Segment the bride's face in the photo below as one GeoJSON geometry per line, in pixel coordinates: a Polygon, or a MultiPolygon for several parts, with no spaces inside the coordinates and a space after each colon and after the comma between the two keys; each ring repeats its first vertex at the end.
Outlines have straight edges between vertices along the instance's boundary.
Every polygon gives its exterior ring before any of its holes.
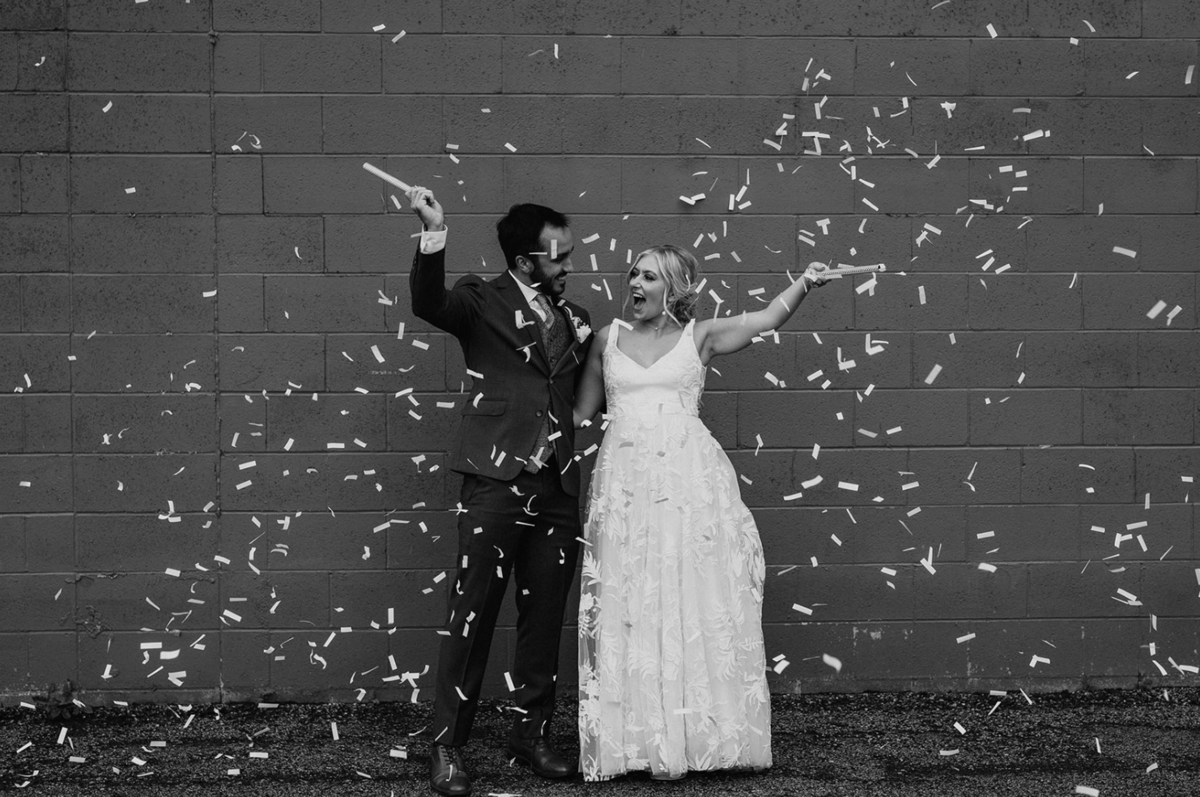
{"type": "Polygon", "coordinates": [[[648,255],[638,260],[629,272],[629,286],[634,320],[647,321],[659,316],[664,310],[664,301],[667,287],[662,275],[661,266],[656,256],[648,255]]]}

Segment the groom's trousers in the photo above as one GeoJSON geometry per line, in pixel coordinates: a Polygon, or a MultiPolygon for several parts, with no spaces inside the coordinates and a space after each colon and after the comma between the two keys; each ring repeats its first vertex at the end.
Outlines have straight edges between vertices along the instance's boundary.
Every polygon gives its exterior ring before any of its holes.
{"type": "Polygon", "coordinates": [[[431,736],[437,743],[458,746],[467,743],[474,719],[497,618],[510,576],[515,580],[515,599],[518,615],[511,679],[516,707],[513,735],[526,739],[547,734],[553,712],[563,618],[575,575],[580,535],[579,501],[562,490],[557,461],[553,460],[535,474],[523,470],[511,482],[465,474],[460,501],[467,511],[458,516],[458,556],[456,580],[449,585],[448,619],[442,633],[431,736]]]}

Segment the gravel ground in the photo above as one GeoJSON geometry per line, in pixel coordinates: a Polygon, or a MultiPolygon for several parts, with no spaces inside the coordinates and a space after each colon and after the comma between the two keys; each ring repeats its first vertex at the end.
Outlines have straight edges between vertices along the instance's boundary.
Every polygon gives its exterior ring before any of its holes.
{"type": "MultiPolygon", "coordinates": [[[[478,797],[489,795],[620,797],[627,795],[742,795],[756,797],[804,795],[874,797],[901,795],[1075,795],[1077,785],[1097,789],[1102,796],[1200,795],[1200,689],[1173,689],[1152,691],[1097,691],[1035,695],[1031,706],[1018,691],[1000,699],[982,694],[882,694],[773,696],[773,768],[765,774],[694,773],[679,782],[655,782],[640,774],[600,784],[546,782],[507,760],[503,750],[511,715],[502,702],[484,702],[467,757],[478,797]]],[[[242,796],[428,795],[425,729],[430,713],[428,704],[288,704],[269,710],[246,704],[181,707],[158,704],[97,708],[94,713],[65,721],[47,719],[44,712],[18,708],[0,709],[0,790],[47,795],[233,795],[242,796]],[[407,748],[407,760],[388,755],[393,748],[407,748]],[[330,723],[336,723],[339,737],[335,742],[330,723]],[[64,727],[69,741],[57,744],[64,727]]],[[[564,700],[555,744],[569,756],[579,752],[571,723],[576,704],[564,700]]]]}

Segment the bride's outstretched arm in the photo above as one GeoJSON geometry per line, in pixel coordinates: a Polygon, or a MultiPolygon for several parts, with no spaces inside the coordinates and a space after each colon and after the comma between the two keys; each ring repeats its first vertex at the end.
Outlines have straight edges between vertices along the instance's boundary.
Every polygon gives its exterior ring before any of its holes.
{"type": "Polygon", "coordinates": [[[603,408],[605,397],[603,381],[602,354],[606,346],[611,328],[611,324],[599,330],[592,344],[577,388],[573,415],[574,425],[578,429],[586,421],[590,421],[603,408]]]}
{"type": "Polygon", "coordinates": [[[753,338],[769,330],[777,329],[792,316],[811,288],[822,285],[830,279],[826,274],[828,266],[813,261],[798,279],[782,292],[764,309],[730,318],[720,318],[697,323],[697,334],[702,361],[708,363],[714,356],[736,352],[750,345],[753,338]]]}

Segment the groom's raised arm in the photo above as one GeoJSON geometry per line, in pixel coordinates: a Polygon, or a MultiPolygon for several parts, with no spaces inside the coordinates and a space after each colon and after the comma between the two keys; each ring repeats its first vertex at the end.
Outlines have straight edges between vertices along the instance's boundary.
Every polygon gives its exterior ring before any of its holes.
{"type": "Polygon", "coordinates": [[[473,321],[478,313],[480,300],[477,290],[478,278],[466,277],[451,291],[445,288],[445,247],[446,233],[443,210],[430,190],[415,185],[407,194],[412,208],[421,219],[425,228],[415,256],[410,274],[410,285],[412,308],[415,315],[457,336],[461,334],[473,321]]]}

